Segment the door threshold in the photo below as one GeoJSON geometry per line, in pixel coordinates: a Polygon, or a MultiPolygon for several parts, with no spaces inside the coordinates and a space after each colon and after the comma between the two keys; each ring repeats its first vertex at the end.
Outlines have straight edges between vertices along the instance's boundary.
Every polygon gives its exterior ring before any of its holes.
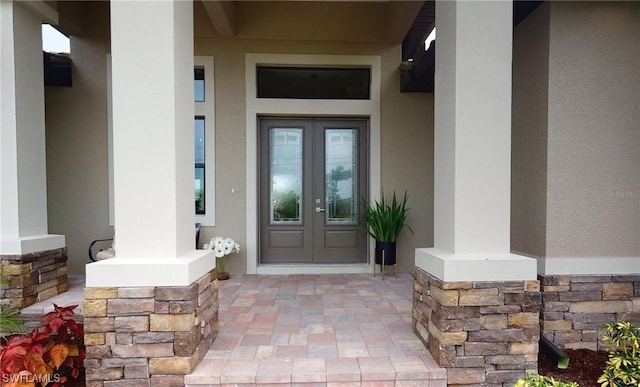
{"type": "Polygon", "coordinates": [[[325,263],[327,264],[266,264],[258,265],[256,274],[261,275],[276,275],[299,274],[355,274],[372,273],[374,268],[368,263],[340,264],[325,263]]]}

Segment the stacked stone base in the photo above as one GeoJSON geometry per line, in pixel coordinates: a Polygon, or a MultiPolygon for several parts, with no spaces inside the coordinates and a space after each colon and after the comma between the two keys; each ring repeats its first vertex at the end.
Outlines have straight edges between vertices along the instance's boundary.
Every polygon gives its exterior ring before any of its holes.
{"type": "Polygon", "coordinates": [[[606,345],[600,340],[604,333],[603,324],[621,321],[628,321],[640,326],[640,273],[632,275],[539,275],[543,297],[541,321],[543,335],[562,349],[573,349],[584,348],[594,350],[605,349],[606,345]]]}
{"type": "Polygon", "coordinates": [[[537,372],[538,341],[540,336],[539,315],[542,299],[539,281],[480,282],[443,282],[418,267],[414,268],[414,296],[413,319],[414,329],[439,365],[447,369],[447,385],[452,386],[511,386],[527,372],[537,372]]]}
{"type": "Polygon", "coordinates": [[[87,387],[125,386],[129,387],[146,386],[184,386],[184,375],[191,373],[203,358],[218,333],[218,300],[217,273],[215,269],[187,287],[91,288],[86,288],[84,295],[85,334],[86,358],[85,362],[87,387]]]}
{"type": "Polygon", "coordinates": [[[0,255],[1,274],[8,280],[8,285],[3,285],[0,289],[0,303],[4,306],[15,309],[22,309],[35,303],[43,301],[62,293],[68,290],[67,271],[67,252],[66,248],[50,250],[20,255],[0,255]]]}

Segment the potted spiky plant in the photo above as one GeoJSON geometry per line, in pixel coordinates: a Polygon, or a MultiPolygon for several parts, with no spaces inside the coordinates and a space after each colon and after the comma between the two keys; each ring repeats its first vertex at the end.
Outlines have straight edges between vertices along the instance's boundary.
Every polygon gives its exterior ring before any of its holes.
{"type": "Polygon", "coordinates": [[[381,200],[370,203],[363,197],[361,201],[365,211],[364,213],[367,224],[367,231],[376,241],[376,245],[375,264],[385,265],[396,265],[396,249],[397,239],[405,226],[413,233],[412,229],[406,222],[407,214],[409,210],[407,206],[408,198],[406,190],[404,195],[400,201],[394,192],[391,200],[386,198],[383,191],[381,195],[381,200]]]}

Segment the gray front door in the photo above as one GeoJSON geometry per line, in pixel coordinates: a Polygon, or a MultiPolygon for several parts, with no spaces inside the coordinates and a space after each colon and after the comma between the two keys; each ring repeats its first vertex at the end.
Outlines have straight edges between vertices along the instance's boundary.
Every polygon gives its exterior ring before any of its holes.
{"type": "Polygon", "coordinates": [[[360,197],[367,195],[367,151],[368,121],[359,119],[260,119],[260,180],[259,184],[260,226],[260,263],[367,263],[367,236],[363,226],[363,216],[360,206],[360,197]]]}

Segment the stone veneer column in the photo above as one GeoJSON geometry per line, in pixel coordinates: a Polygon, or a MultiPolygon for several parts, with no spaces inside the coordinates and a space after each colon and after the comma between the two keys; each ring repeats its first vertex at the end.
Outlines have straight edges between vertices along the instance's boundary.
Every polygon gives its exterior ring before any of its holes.
{"type": "Polygon", "coordinates": [[[539,275],[543,296],[541,320],[542,334],[561,348],[571,349],[584,348],[594,350],[606,348],[600,339],[604,333],[603,324],[621,321],[629,321],[640,326],[640,275],[635,273],[630,275],[539,275]]]}
{"type": "Polygon", "coordinates": [[[67,271],[67,252],[65,247],[59,249],[20,255],[0,255],[1,274],[8,279],[9,284],[0,288],[0,304],[16,309],[20,309],[50,298],[68,290],[67,271]]]}
{"type": "Polygon", "coordinates": [[[538,343],[540,334],[539,315],[541,300],[540,285],[538,281],[502,281],[488,282],[478,281],[444,282],[416,267],[415,271],[413,321],[414,330],[429,350],[438,364],[447,369],[447,385],[470,385],[496,386],[511,385],[527,372],[537,372],[538,343]]]}
{"type": "Polygon", "coordinates": [[[0,1],[0,34],[2,41],[0,49],[0,254],[1,274],[8,277],[10,284],[0,290],[0,303],[16,308],[22,308],[67,290],[65,236],[48,234],[47,212],[44,89],[41,31],[42,22],[58,24],[58,13],[43,1],[0,1]]]}
{"type": "Polygon", "coordinates": [[[434,192],[434,247],[416,249],[416,265],[444,281],[536,280],[536,260],[510,253],[511,125],[512,3],[503,1],[437,1],[436,15],[438,50],[435,79],[434,166],[435,171],[434,192]]]}
{"type": "Polygon", "coordinates": [[[184,375],[193,371],[217,334],[218,309],[215,255],[210,251],[196,250],[194,241],[193,172],[194,146],[193,122],[194,116],[193,87],[193,1],[171,0],[167,1],[110,1],[113,116],[114,190],[115,231],[117,243],[116,257],[89,264],[86,269],[85,310],[86,378],[89,386],[150,386],[183,385],[184,375]]]}
{"type": "Polygon", "coordinates": [[[510,244],[512,37],[512,3],[503,1],[436,1],[437,46],[435,85],[434,165],[435,171],[434,194],[434,247],[416,249],[416,288],[414,304],[415,329],[439,364],[447,369],[447,384],[452,385],[474,385],[501,386],[514,382],[527,371],[537,371],[540,294],[535,260],[511,253],[510,244]]]}
{"type": "Polygon", "coordinates": [[[218,286],[215,269],[187,287],[157,287],[85,288],[84,298],[85,344],[88,350],[85,362],[87,387],[120,386],[126,387],[149,386],[184,386],[184,375],[191,373],[207,352],[218,332],[218,286]]]}

